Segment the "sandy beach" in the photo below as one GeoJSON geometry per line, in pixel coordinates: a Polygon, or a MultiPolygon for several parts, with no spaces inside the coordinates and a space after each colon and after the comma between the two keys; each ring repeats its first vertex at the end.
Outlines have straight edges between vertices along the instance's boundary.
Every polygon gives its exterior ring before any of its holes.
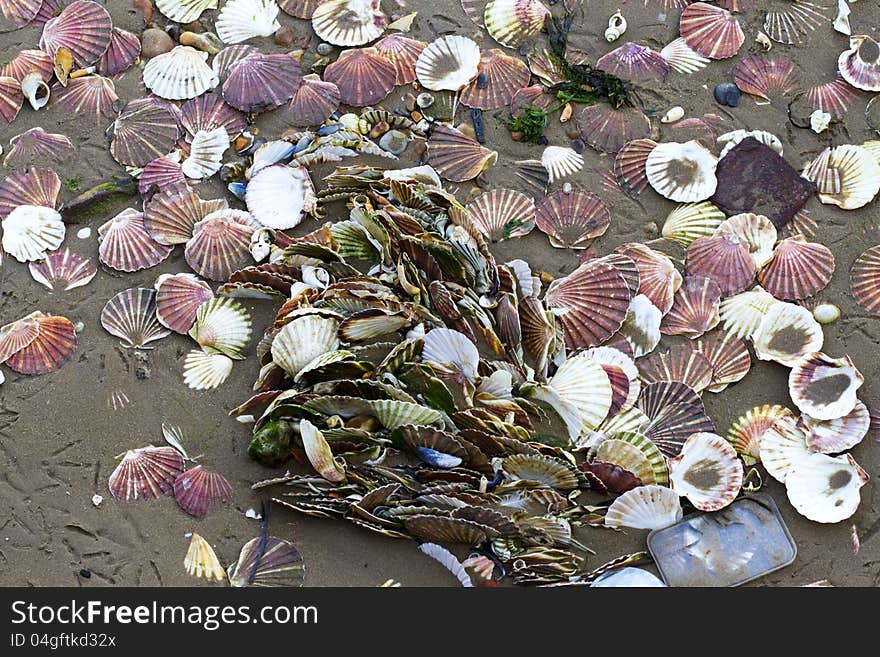
{"type": "MultiPolygon", "coordinates": [[[[102,307],[117,292],[134,286],[151,287],[158,274],[189,271],[180,248],[157,267],[127,275],[103,268],[89,285],[66,292],[50,292],[31,278],[26,266],[5,255],[0,270],[0,325],[39,309],[84,323],[73,359],[56,372],[40,377],[21,376],[4,367],[6,381],[0,387],[0,586],[208,586],[185,574],[182,563],[193,530],[210,540],[224,566],[235,560],[243,543],[259,534],[260,523],[245,516],[247,509],[260,509],[260,496],[249,489],[252,483],[284,472],[266,469],[246,457],[252,429],[227,415],[248,397],[260,367],[255,356],[236,364],[231,378],[215,391],[188,390],[180,374],[191,340],[175,334],[142,350],[126,349],[98,323],[102,307]],[[136,445],[162,444],[162,422],[181,427],[189,454],[202,454],[201,463],[225,475],[234,489],[234,502],[200,520],[189,517],[169,498],[129,504],[112,499],[106,486],[117,456],[136,445]],[[100,506],[92,504],[95,493],[104,496],[100,506]]],[[[861,491],[861,505],[852,519],[833,525],[819,525],[797,514],[786,498],[784,487],[765,475],[763,490],[774,497],[799,548],[795,563],[752,584],[760,586],[797,586],[825,579],[835,586],[879,586],[880,578],[880,444],[870,435],[851,452],[872,478],[861,491]],[[853,524],[862,545],[856,554],[852,546],[853,524]]],[[[295,541],[306,562],[306,586],[376,586],[391,578],[405,586],[453,586],[457,582],[438,564],[419,553],[415,542],[379,537],[342,521],[320,520],[273,507],[271,533],[295,541]]],[[[786,159],[797,169],[827,146],[877,139],[863,118],[867,93],[844,119],[819,135],[789,123],[786,103],[759,106],[745,93],[738,107],[721,107],[711,97],[716,83],[730,81],[734,60],[716,61],[692,75],[671,75],[666,83],[635,92],[662,139],[673,140],[673,131],[658,120],[669,108],[680,104],[688,118],[717,113],[727,129],[766,129],[781,138],[786,159]]],[[[805,205],[819,225],[815,240],[830,247],[837,261],[833,280],[816,298],[839,305],[842,318],[825,328],[825,352],[838,357],[848,353],[866,378],[858,396],[874,411],[880,411],[880,318],[857,306],[850,293],[849,270],[858,255],[880,241],[880,204],[849,212],[821,203],[814,197],[805,205]]],[[[91,116],[72,116],[51,105],[35,113],[26,103],[14,123],[0,125],[0,144],[34,126],[67,135],[77,149],[54,167],[63,181],[62,202],[97,184],[126,173],[110,156],[104,123],[91,116]]],[[[612,210],[611,227],[592,247],[604,255],[623,242],[652,240],[675,204],[649,192],[633,200],[604,186],[600,173],[609,170],[613,159],[586,147],[584,170],[570,180],[598,194],[612,210]]],[[[629,24],[625,38],[658,49],[678,36],[678,8],[662,12],[639,1],[589,0],[576,16],[568,44],[595,59],[615,47],[602,37],[609,16],[620,7],[629,24]]],[[[704,395],[706,410],[722,436],[736,418],[758,404],[782,404],[794,408],[788,395],[786,367],[754,359],[750,375],[721,393],[704,395]]],[[[464,15],[456,0],[406,2],[405,9],[387,0],[382,4],[389,15],[419,11],[410,36],[427,41],[450,31],[472,37],[482,47],[498,47],[464,15]]],[[[848,47],[847,37],[832,30],[829,20],[797,48],[775,44],[772,54],[783,53],[798,65],[803,86],[834,78],[839,54],[848,47]]],[[[485,188],[516,187],[513,162],[539,156],[539,146],[514,142],[504,125],[505,111],[484,112],[487,145],[499,152],[498,163],[479,178],[485,188]]],[[[551,248],[545,235],[536,230],[526,237],[492,245],[498,262],[520,257],[556,277],[576,268],[580,252],[551,248]]],[[[97,227],[126,207],[141,207],[136,193],[65,216],[70,251],[97,260],[97,227]],[[80,240],[76,232],[88,225],[92,235],[80,240]]],[[[619,555],[644,549],[647,531],[578,529],[577,538],[596,552],[586,563],[593,568],[619,555]]],[[[41,30],[28,28],[0,33],[0,61],[7,61],[23,49],[36,47],[41,30]]],[[[880,4],[864,0],[852,4],[853,31],[878,37],[880,4]]],[[[106,1],[115,25],[138,34],[145,28],[140,14],[125,0],[106,1]]],[[[280,13],[279,20],[296,34],[293,46],[313,53],[319,42],[309,22],[280,13]]],[[[274,316],[275,303],[242,299],[253,317],[254,333],[249,354],[274,316]]],[[[747,38],[740,54],[763,52],[754,40],[764,14],[754,9],[739,17],[747,38]]],[[[114,82],[123,102],[145,95],[136,66],[114,82]]],[[[281,109],[258,116],[254,125],[269,139],[288,129],[281,109]]],[[[546,134],[552,144],[569,145],[575,127],[552,117],[546,134]]],[[[228,197],[231,207],[242,207],[215,177],[197,186],[202,198],[228,197]]],[[[464,202],[478,189],[472,183],[446,185],[464,202]]],[[[389,109],[402,108],[405,88],[397,88],[382,104],[389,109]]],[[[268,38],[253,41],[265,52],[285,51],[268,38]]],[[[291,233],[303,235],[320,225],[309,218],[291,233]]],[[[315,182],[334,169],[331,164],[311,170],[315,182]]],[[[330,210],[327,221],[346,217],[342,204],[330,210]]],[[[206,11],[200,22],[209,31],[217,11],[206,11]]],[[[412,144],[398,166],[416,164],[412,144]]],[[[460,108],[457,121],[467,121],[467,109],[460,108]]],[[[681,339],[664,336],[666,346],[681,339]]]]}

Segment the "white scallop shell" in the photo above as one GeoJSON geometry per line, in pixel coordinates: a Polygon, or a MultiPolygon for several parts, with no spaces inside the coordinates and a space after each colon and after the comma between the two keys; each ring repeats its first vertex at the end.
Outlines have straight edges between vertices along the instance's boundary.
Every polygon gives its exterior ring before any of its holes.
{"type": "Polygon", "coordinates": [[[668,44],[660,51],[660,55],[666,60],[672,70],[684,74],[691,74],[704,68],[709,64],[711,60],[699,54],[689,47],[683,38],[679,37],[668,44]]]}
{"type": "Polygon", "coordinates": [[[200,305],[196,312],[196,320],[189,334],[201,346],[206,353],[222,353],[233,359],[239,360],[244,358],[243,351],[251,337],[251,317],[245,308],[235,299],[219,296],[200,305]]]}
{"type": "Polygon", "coordinates": [[[568,359],[561,365],[548,384],[563,400],[575,407],[585,429],[594,429],[605,419],[611,406],[613,394],[611,384],[605,371],[600,364],[587,355],[583,354],[568,359]]]}
{"type": "Polygon", "coordinates": [[[219,84],[219,79],[207,63],[208,53],[199,51],[189,46],[177,46],[170,51],[149,60],[143,70],[143,80],[146,87],[159,97],[171,100],[184,100],[194,98],[219,84]]]}
{"type": "Polygon", "coordinates": [[[199,130],[193,137],[190,154],[183,162],[181,168],[185,176],[195,179],[201,179],[209,177],[221,169],[224,152],[229,148],[230,142],[225,128],[220,127],[210,131],[199,130]]]}
{"type": "Polygon", "coordinates": [[[379,0],[328,0],[318,4],[312,15],[312,26],[316,34],[326,42],[339,46],[356,46],[365,44],[378,38],[382,33],[387,20],[381,10],[379,0]]]}
{"type": "Polygon", "coordinates": [[[279,7],[274,0],[229,0],[222,8],[215,22],[216,35],[226,44],[236,44],[255,37],[267,37],[272,35],[281,27],[277,18],[279,11],[279,7]]]}
{"type": "Polygon", "coordinates": [[[778,236],[776,227],[766,216],[747,213],[742,213],[730,217],[721,223],[714,234],[719,235],[728,234],[737,237],[741,243],[747,246],[753,261],[759,270],[772,259],[774,254],[773,250],[778,236]]]}
{"type": "Polygon", "coordinates": [[[679,521],[683,515],[679,494],[667,487],[652,484],[635,488],[624,493],[611,504],[606,513],[604,522],[607,526],[654,530],[665,528],[679,521]]]}
{"type": "Polygon", "coordinates": [[[571,148],[555,146],[547,146],[542,153],[541,162],[548,172],[550,177],[550,184],[569,175],[579,172],[584,167],[584,157],[571,148]]]}
{"type": "Polygon", "coordinates": [[[477,76],[480,59],[480,48],[472,39],[458,35],[450,35],[441,37],[430,43],[422,52],[416,61],[415,68],[419,83],[426,88],[435,91],[443,90],[458,91],[468,84],[477,76]]]}
{"type": "Polygon", "coordinates": [[[307,170],[303,167],[291,167],[283,165],[273,165],[261,169],[250,181],[247,185],[245,200],[249,211],[258,222],[267,227],[279,230],[293,228],[301,222],[305,213],[313,212],[315,208],[315,198],[312,183],[307,170]]]}
{"type": "Polygon", "coordinates": [[[165,16],[176,23],[186,24],[197,20],[206,9],[216,9],[218,5],[218,0],[155,0],[156,8],[165,16]]]}
{"type": "Polygon", "coordinates": [[[784,483],[795,461],[812,453],[807,445],[805,432],[798,426],[794,416],[781,416],[775,424],[765,431],[760,440],[759,447],[760,461],[769,474],[780,483],[784,483]]]}
{"type": "Polygon", "coordinates": [[[813,453],[797,460],[789,472],[786,481],[786,489],[789,500],[799,513],[811,520],[822,523],[836,523],[851,517],[856,511],[860,502],[860,490],[869,480],[868,475],[849,454],[833,457],[817,453],[813,453]]]}
{"type": "Polygon", "coordinates": [[[686,496],[695,507],[704,511],[716,511],[730,504],[740,492],[743,476],[743,467],[733,447],[723,437],[710,433],[695,433],[688,438],[678,456],[668,459],[669,475],[672,488],[682,496],[686,496]]]}
{"type": "Polygon", "coordinates": [[[709,198],[714,194],[717,186],[715,171],[717,164],[717,158],[699,142],[693,140],[685,143],[670,142],[658,144],[648,155],[645,166],[646,173],[649,183],[656,192],[671,200],[681,202],[698,202],[709,198]]]}
{"type": "Polygon", "coordinates": [[[821,349],[824,341],[824,336],[821,326],[815,319],[809,310],[796,304],[774,301],[768,308],[757,329],[752,336],[755,352],[759,359],[775,361],[789,367],[794,366],[807,355],[821,349]]]}
{"type": "Polygon", "coordinates": [[[720,302],[719,315],[724,330],[738,338],[751,338],[755,333],[763,320],[766,313],[777,301],[774,297],[758,285],[750,290],[725,298],[720,302]]]}
{"type": "Polygon", "coordinates": [[[290,375],[295,376],[313,360],[330,351],[334,351],[340,346],[337,334],[339,324],[336,320],[315,315],[306,315],[297,318],[284,325],[272,341],[271,350],[273,361],[290,375]]]}
{"type": "Polygon", "coordinates": [[[199,350],[192,350],[187,354],[184,364],[184,381],[189,388],[196,390],[204,390],[216,388],[226,380],[231,372],[234,361],[222,353],[209,354],[199,350]]]}
{"type": "Polygon", "coordinates": [[[66,230],[60,213],[50,207],[22,205],[15,208],[2,220],[2,249],[20,262],[27,262],[41,260],[46,257],[47,251],[52,251],[60,247],[64,239],[66,230]]]}
{"type": "Polygon", "coordinates": [[[723,148],[719,155],[719,159],[724,157],[729,151],[747,137],[751,137],[764,144],[770,147],[780,155],[783,155],[783,146],[781,141],[776,135],[764,130],[756,130],[748,131],[744,129],[739,129],[720,135],[716,140],[723,148]]]}
{"type": "Polygon", "coordinates": [[[647,354],[655,349],[661,338],[660,326],[663,314],[644,294],[637,294],[632,300],[625,319],[618,333],[628,342],[632,349],[634,358],[638,358],[647,354]]]}
{"type": "Polygon", "coordinates": [[[463,334],[452,329],[444,328],[436,328],[425,334],[422,361],[449,366],[460,372],[472,382],[476,382],[479,359],[479,354],[475,345],[463,334]]]}

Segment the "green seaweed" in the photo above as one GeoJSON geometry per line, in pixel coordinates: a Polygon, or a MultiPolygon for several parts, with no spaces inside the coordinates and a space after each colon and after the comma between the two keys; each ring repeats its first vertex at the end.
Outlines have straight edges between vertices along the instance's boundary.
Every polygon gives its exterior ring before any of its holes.
{"type": "Polygon", "coordinates": [[[82,177],[76,176],[64,180],[63,185],[66,190],[73,192],[78,191],[81,187],[82,181],[82,177]]]}
{"type": "Polygon", "coordinates": [[[290,456],[291,442],[294,433],[291,423],[283,420],[274,420],[267,423],[255,433],[248,447],[247,453],[250,458],[267,467],[277,467],[284,463],[290,456]]]}
{"type": "Polygon", "coordinates": [[[553,110],[547,111],[532,105],[528,105],[522,109],[522,115],[517,117],[512,117],[507,121],[506,126],[511,133],[521,133],[521,142],[530,143],[540,143],[543,133],[548,121],[548,116],[553,110]]]}

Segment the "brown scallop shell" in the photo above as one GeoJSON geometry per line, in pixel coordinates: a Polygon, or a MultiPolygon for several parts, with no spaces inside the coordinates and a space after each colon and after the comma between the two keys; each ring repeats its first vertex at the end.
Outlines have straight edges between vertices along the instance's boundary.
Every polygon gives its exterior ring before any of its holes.
{"type": "Polygon", "coordinates": [[[44,315],[33,318],[38,330],[36,337],[6,359],[6,364],[13,370],[19,373],[29,375],[40,375],[52,372],[56,370],[71,357],[77,346],[77,339],[74,325],[66,318],[59,316],[49,316],[44,315]]]}
{"type": "Polygon", "coordinates": [[[758,280],[765,290],[780,300],[800,300],[814,295],[829,284],[835,268],[835,259],[830,249],[822,244],[810,242],[800,236],[781,240],[775,247],[773,258],[758,272],[758,280]]]}
{"type": "Polygon", "coordinates": [[[724,297],[733,295],[744,290],[753,283],[756,272],[756,266],[746,246],[738,239],[731,235],[719,235],[708,237],[702,237],[693,241],[687,248],[687,269],[689,274],[695,274],[710,278],[717,283],[724,297]]]}
{"type": "Polygon", "coordinates": [[[663,318],[660,328],[661,332],[668,335],[683,335],[692,339],[699,337],[719,324],[719,310],[721,295],[721,289],[712,279],[697,275],[692,275],[687,278],[682,286],[675,295],[672,307],[669,312],[663,318]]]}
{"type": "Polygon", "coordinates": [[[519,59],[506,54],[501,49],[489,49],[482,52],[479,67],[479,73],[476,79],[471,82],[461,91],[460,100],[466,106],[486,110],[494,110],[508,105],[516,92],[528,85],[530,73],[525,63],[519,59]]]}

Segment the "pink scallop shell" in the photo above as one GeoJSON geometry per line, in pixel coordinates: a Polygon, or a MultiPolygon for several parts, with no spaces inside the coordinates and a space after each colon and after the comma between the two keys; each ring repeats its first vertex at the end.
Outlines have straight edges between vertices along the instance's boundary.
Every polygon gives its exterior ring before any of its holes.
{"type": "Polygon", "coordinates": [[[398,34],[393,33],[387,35],[374,44],[374,48],[379,55],[393,63],[396,71],[395,86],[409,84],[416,80],[415,63],[422,51],[427,46],[424,42],[398,34]]]}
{"type": "Polygon", "coordinates": [[[290,118],[293,125],[305,127],[312,126],[319,126],[338,109],[341,99],[340,91],[334,83],[318,79],[314,80],[303,78],[303,82],[289,103],[287,114],[290,118]]]}
{"type": "Polygon", "coordinates": [[[222,126],[226,131],[230,142],[243,133],[247,127],[246,117],[243,113],[227,104],[223,99],[221,94],[210,92],[187,101],[181,107],[181,124],[190,139],[200,131],[211,131],[222,126]]]}
{"type": "Polygon", "coordinates": [[[187,242],[184,254],[187,262],[197,274],[211,280],[226,280],[235,270],[239,269],[250,261],[250,238],[255,229],[254,225],[243,222],[238,218],[240,211],[226,210],[211,214],[194,226],[193,237],[187,242]]]}
{"type": "Polygon", "coordinates": [[[594,239],[604,234],[610,225],[611,215],[607,206],[599,197],[590,192],[574,188],[571,192],[559,191],[552,193],[540,201],[536,207],[535,217],[538,228],[548,236],[554,246],[561,248],[584,248],[594,239]]]}
{"type": "Polygon", "coordinates": [[[209,512],[223,503],[229,503],[232,499],[232,488],[226,479],[220,474],[204,470],[200,464],[180,474],[175,480],[173,485],[174,497],[180,507],[189,515],[199,518],[205,517],[209,512]]]}
{"type": "Polygon", "coordinates": [[[488,49],[482,53],[478,69],[480,74],[461,91],[460,100],[465,106],[486,110],[497,109],[508,105],[516,92],[528,84],[530,77],[530,73],[526,65],[520,60],[506,54],[499,49],[488,49]]]}
{"type": "Polygon", "coordinates": [[[668,335],[682,335],[692,339],[696,339],[719,324],[719,310],[721,295],[721,289],[712,279],[697,275],[690,275],[676,294],[670,311],[663,317],[660,327],[661,332],[668,335]]]}
{"type": "Polygon", "coordinates": [[[185,464],[182,456],[173,448],[169,446],[155,447],[151,446],[128,451],[120,463],[109,477],[108,488],[115,499],[127,501],[135,501],[139,499],[149,499],[171,494],[173,490],[173,483],[184,470],[185,464]]]}
{"type": "Polygon", "coordinates": [[[130,68],[140,56],[141,50],[141,44],[138,36],[126,30],[114,27],[111,34],[110,45],[98,62],[97,69],[101,75],[110,76],[122,73],[130,68]]]}
{"type": "Polygon", "coordinates": [[[114,159],[121,164],[129,166],[142,167],[153,160],[169,153],[174,147],[181,134],[179,122],[179,112],[164,102],[151,98],[145,98],[132,101],[127,104],[113,124],[110,151],[114,159]]]}
{"type": "Polygon", "coordinates": [[[33,318],[38,326],[37,336],[25,346],[9,357],[6,361],[7,366],[19,373],[29,375],[41,375],[55,371],[73,355],[77,345],[77,339],[74,325],[66,318],[58,316],[43,316],[33,318]]]}
{"type": "Polygon", "coordinates": [[[12,210],[21,205],[42,206],[57,209],[61,183],[60,179],[53,169],[43,167],[32,167],[24,171],[14,171],[8,174],[0,183],[0,218],[5,218],[12,210]]]}
{"type": "Polygon", "coordinates": [[[126,347],[137,348],[170,335],[170,331],[161,325],[156,318],[156,291],[145,288],[130,288],[118,293],[107,302],[101,312],[100,320],[103,328],[111,334],[121,339],[126,347]]]}
{"type": "Polygon", "coordinates": [[[650,122],[643,112],[634,107],[625,107],[616,110],[609,105],[604,103],[585,106],[578,116],[576,122],[578,130],[582,139],[593,148],[601,152],[616,153],[628,142],[638,139],[649,138],[651,134],[650,122]]]}
{"type": "Polygon", "coordinates": [[[746,289],[755,280],[756,266],[747,247],[731,234],[697,238],[687,247],[687,269],[689,274],[695,274],[710,278],[717,283],[724,297],[733,295],[746,289]]]}
{"type": "Polygon", "coordinates": [[[129,272],[137,271],[155,266],[170,256],[173,247],[160,244],[153,239],[147,231],[144,224],[144,214],[130,208],[121,212],[99,228],[99,258],[102,263],[115,270],[129,272]]]}
{"type": "Polygon", "coordinates": [[[77,66],[84,68],[96,63],[109,47],[112,34],[112,19],[106,9],[97,3],[90,0],[78,0],[67,6],[57,17],[51,19],[45,24],[40,41],[40,48],[53,56],[58,48],[64,47],[70,51],[77,66]]]}
{"type": "Polygon", "coordinates": [[[745,35],[736,18],[725,9],[702,2],[697,2],[687,6],[682,13],[680,21],[680,33],[689,47],[699,54],[712,59],[725,59],[735,56],[745,40],[745,35]]]}
{"type": "Polygon", "coordinates": [[[356,107],[374,105],[387,97],[394,87],[397,74],[394,63],[381,56],[375,48],[358,48],[342,51],[336,61],[325,68],[323,79],[336,85],[339,89],[342,103],[356,107]]]}
{"type": "Polygon", "coordinates": [[[230,69],[229,74],[222,87],[223,98],[231,106],[244,112],[263,112],[285,104],[293,97],[302,80],[301,65],[293,56],[286,54],[265,54],[259,53],[243,58],[230,69]]]}
{"type": "Polygon", "coordinates": [[[627,42],[599,58],[596,63],[596,68],[624,79],[643,82],[652,81],[665,81],[669,73],[669,65],[660,54],[645,46],[630,42],[627,42]]]}
{"type": "Polygon", "coordinates": [[[33,279],[51,290],[67,291],[88,284],[97,273],[97,268],[91,260],[70,252],[69,248],[50,252],[44,260],[29,263],[29,270],[33,279]]]}
{"type": "Polygon", "coordinates": [[[164,326],[179,334],[187,335],[196,319],[196,312],[199,306],[214,297],[213,293],[209,285],[191,274],[176,274],[165,278],[157,282],[156,288],[157,292],[157,319],[164,326]]]}

